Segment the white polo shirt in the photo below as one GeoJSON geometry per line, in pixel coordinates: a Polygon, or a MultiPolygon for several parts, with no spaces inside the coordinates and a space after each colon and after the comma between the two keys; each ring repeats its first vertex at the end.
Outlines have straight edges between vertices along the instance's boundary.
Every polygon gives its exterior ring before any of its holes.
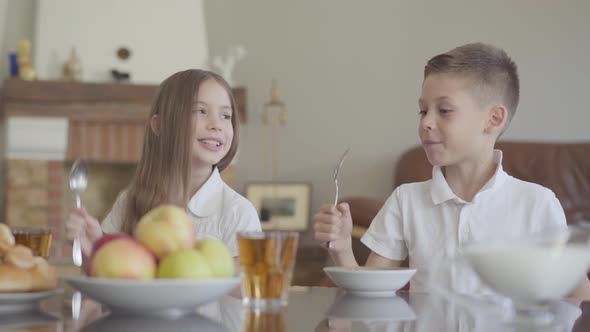
{"type": "MultiPolygon", "coordinates": [[[[494,175],[475,196],[471,202],[466,202],[455,195],[446,181],[440,167],[433,167],[432,179],[424,182],[404,184],[396,188],[372,222],[368,230],[361,240],[369,249],[382,256],[394,260],[403,260],[409,255],[411,268],[416,268],[417,272],[411,280],[410,286],[412,291],[429,291],[430,273],[438,262],[447,262],[456,255],[457,251],[463,243],[491,238],[522,236],[549,228],[567,227],[565,215],[559,202],[552,191],[542,186],[520,180],[508,175],[501,167],[502,153],[498,150],[494,150],[494,160],[498,165],[494,175]]],[[[482,289],[475,277],[453,271],[436,268],[437,274],[446,271],[451,275],[432,275],[433,278],[449,281],[455,290],[468,293],[478,292],[482,289]]]]}
{"type": "MultiPolygon", "coordinates": [[[[257,211],[249,201],[224,183],[216,167],[209,178],[197,192],[190,199],[188,203],[188,212],[196,227],[196,239],[217,239],[225,243],[234,257],[238,255],[236,235],[241,231],[260,231],[261,227],[257,211]]],[[[122,217],[126,192],[122,192],[117,199],[108,215],[103,221],[101,227],[105,233],[120,232],[122,227],[122,217]]]]}

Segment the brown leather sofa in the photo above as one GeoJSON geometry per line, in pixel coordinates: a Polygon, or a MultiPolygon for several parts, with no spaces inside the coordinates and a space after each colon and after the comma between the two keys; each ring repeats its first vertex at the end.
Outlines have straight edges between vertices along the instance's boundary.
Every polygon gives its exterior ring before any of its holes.
{"type": "MultiPolygon", "coordinates": [[[[540,184],[552,190],[556,195],[565,211],[566,217],[569,224],[582,220],[590,221],[590,143],[543,143],[509,142],[497,142],[496,147],[503,151],[503,167],[508,174],[523,180],[540,184]]],[[[386,197],[377,199],[357,196],[341,199],[349,203],[354,226],[353,235],[353,249],[358,262],[364,264],[369,253],[368,249],[358,240],[382,206],[386,197]]],[[[406,151],[398,161],[394,173],[392,190],[401,184],[428,180],[431,176],[432,167],[427,160],[423,148],[419,146],[406,151]]]]}

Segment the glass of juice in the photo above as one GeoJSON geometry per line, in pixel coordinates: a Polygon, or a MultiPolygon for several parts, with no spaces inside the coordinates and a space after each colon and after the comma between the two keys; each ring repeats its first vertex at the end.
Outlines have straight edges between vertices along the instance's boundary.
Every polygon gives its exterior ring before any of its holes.
{"type": "Polygon", "coordinates": [[[280,311],[288,302],[288,293],[296,258],[298,236],[298,232],[274,231],[265,232],[244,232],[238,233],[238,243],[242,280],[242,297],[244,305],[257,312],[273,312],[280,311]]]}

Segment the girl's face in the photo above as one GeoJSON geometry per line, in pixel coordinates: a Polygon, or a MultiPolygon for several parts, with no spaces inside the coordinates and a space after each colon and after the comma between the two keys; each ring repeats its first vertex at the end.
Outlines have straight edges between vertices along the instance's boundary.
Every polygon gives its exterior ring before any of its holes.
{"type": "Polygon", "coordinates": [[[233,131],[232,120],[233,112],[229,95],[224,88],[213,79],[208,79],[199,85],[198,94],[193,101],[192,110],[192,135],[193,141],[192,153],[193,167],[198,167],[209,168],[213,165],[218,164],[221,159],[228,153],[233,139],[233,131]]]}

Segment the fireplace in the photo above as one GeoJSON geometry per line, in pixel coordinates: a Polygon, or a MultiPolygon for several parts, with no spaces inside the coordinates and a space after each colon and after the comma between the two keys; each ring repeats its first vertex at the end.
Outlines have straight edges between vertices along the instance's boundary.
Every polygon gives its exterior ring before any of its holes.
{"type": "MultiPolygon", "coordinates": [[[[71,257],[71,244],[66,240],[64,223],[74,201],[67,182],[69,170],[74,160],[81,158],[89,162],[89,188],[82,196],[83,206],[101,221],[107,214],[120,191],[129,183],[140,155],[150,104],[157,87],[148,85],[78,83],[51,81],[36,81],[32,82],[10,79],[4,82],[2,101],[2,123],[4,130],[6,151],[3,151],[3,204],[2,209],[3,221],[12,226],[50,226],[53,230],[54,238],[50,254],[53,257],[71,257]]],[[[245,89],[235,89],[236,101],[243,114],[245,109],[245,89]]],[[[227,183],[231,184],[232,165],[221,174],[227,183]]]]}

